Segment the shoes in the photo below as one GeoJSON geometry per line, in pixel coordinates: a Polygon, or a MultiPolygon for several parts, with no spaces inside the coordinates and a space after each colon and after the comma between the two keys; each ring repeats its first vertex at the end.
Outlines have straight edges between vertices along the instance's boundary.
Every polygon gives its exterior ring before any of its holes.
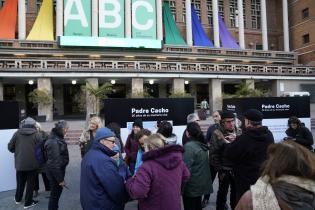
{"type": "Polygon", "coordinates": [[[31,204],[27,206],[24,206],[24,209],[28,209],[33,207],[37,205],[38,203],[38,201],[33,200],[31,204]]]}
{"type": "Polygon", "coordinates": [[[14,197],[15,204],[21,204],[21,201],[16,201],[14,197]]]}
{"type": "Polygon", "coordinates": [[[208,199],[204,199],[202,202],[202,208],[204,208],[209,204],[209,200],[208,199]]]}
{"type": "Polygon", "coordinates": [[[39,195],[38,191],[34,191],[33,197],[37,197],[39,195]]]}

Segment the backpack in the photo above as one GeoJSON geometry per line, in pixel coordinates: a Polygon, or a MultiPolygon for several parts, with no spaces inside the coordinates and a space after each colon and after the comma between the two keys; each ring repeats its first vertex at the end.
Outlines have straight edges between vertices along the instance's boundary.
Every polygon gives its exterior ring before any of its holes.
{"type": "Polygon", "coordinates": [[[46,163],[48,158],[47,157],[47,153],[44,147],[44,145],[46,141],[44,139],[40,141],[38,141],[40,142],[35,145],[35,157],[39,164],[42,165],[46,163]]]}

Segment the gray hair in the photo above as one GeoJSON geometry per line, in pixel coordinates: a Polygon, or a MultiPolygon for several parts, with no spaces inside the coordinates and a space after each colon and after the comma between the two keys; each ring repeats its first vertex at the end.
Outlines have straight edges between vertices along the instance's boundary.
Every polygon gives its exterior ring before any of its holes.
{"type": "Polygon", "coordinates": [[[41,130],[41,124],[38,122],[36,122],[35,125],[36,129],[41,130]]]}
{"type": "Polygon", "coordinates": [[[200,120],[198,114],[196,113],[192,113],[188,115],[187,118],[187,123],[195,122],[196,121],[200,120]]]}

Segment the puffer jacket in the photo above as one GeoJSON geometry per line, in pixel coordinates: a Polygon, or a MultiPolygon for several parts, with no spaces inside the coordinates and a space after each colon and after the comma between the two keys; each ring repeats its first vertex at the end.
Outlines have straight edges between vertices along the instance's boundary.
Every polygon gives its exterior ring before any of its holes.
{"type": "Polygon", "coordinates": [[[299,144],[304,146],[305,147],[310,150],[313,150],[312,146],[314,142],[313,140],[313,136],[310,130],[307,128],[303,126],[301,126],[296,129],[294,129],[290,128],[286,130],[287,137],[288,136],[296,139],[295,142],[299,144]]]}
{"type": "Polygon", "coordinates": [[[51,133],[49,137],[44,146],[45,149],[47,153],[47,164],[46,162],[47,171],[51,172],[58,183],[64,181],[65,171],[67,166],[69,162],[69,155],[67,145],[64,139],[64,135],[54,128],[53,128],[51,133]]]}
{"type": "Polygon", "coordinates": [[[13,153],[14,153],[15,161],[15,167],[17,171],[27,171],[36,170],[39,168],[39,164],[35,157],[35,148],[36,144],[40,143],[41,139],[40,135],[35,128],[21,128],[15,133],[8,144],[8,150],[13,153]]]}

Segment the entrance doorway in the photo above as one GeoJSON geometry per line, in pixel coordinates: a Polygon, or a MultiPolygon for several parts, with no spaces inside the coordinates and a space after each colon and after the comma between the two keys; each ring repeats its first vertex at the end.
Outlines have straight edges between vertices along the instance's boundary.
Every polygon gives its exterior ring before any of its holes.
{"type": "Polygon", "coordinates": [[[79,102],[75,100],[75,96],[81,92],[81,86],[79,85],[64,84],[63,87],[64,106],[64,115],[84,115],[84,113],[80,108],[79,102]]]}

